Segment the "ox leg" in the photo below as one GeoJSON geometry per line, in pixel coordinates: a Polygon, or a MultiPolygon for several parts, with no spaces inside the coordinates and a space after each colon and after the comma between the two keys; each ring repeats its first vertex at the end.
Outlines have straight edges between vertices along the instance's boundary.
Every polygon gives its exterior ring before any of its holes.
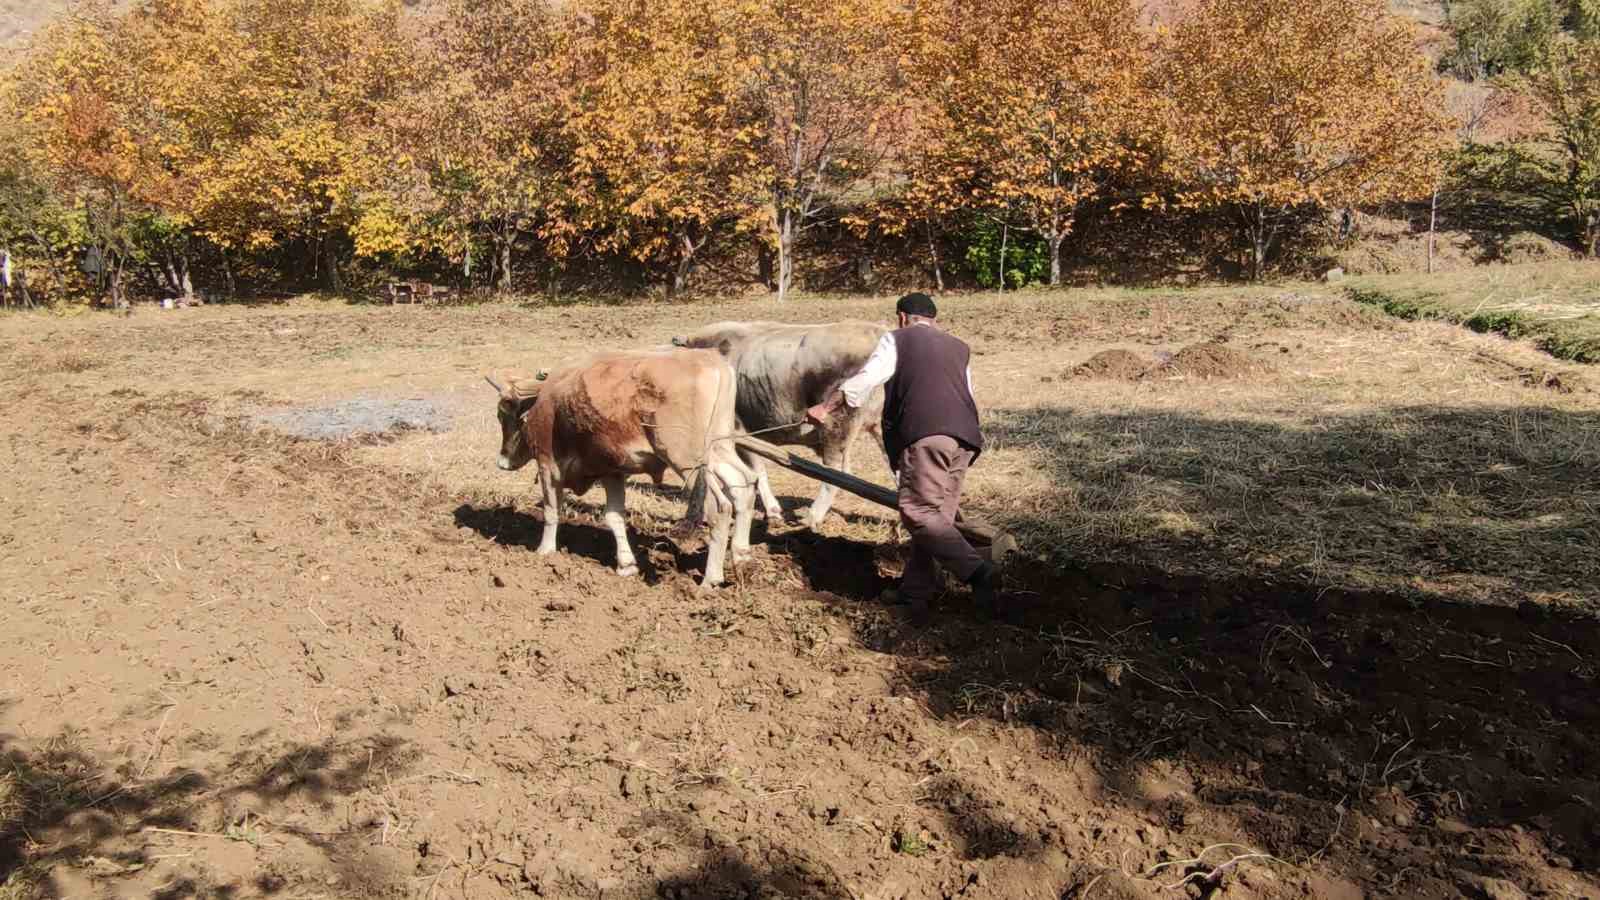
{"type": "Polygon", "coordinates": [[[553,554],[557,548],[557,534],[561,511],[562,487],[558,480],[548,473],[543,473],[540,479],[543,496],[543,509],[544,523],[541,536],[541,540],[536,552],[541,555],[553,554]]]}
{"type": "Polygon", "coordinates": [[[738,456],[753,472],[755,479],[755,489],[758,491],[769,526],[784,521],[782,508],[771,487],[767,467],[762,459],[753,455],[740,451],[738,456]]]}
{"type": "MultiPolygon", "coordinates": [[[[859,429],[853,422],[849,431],[843,435],[842,440],[829,439],[825,438],[821,451],[823,465],[848,473],[851,465],[851,447],[859,429]]],[[[807,525],[814,530],[820,528],[826,518],[837,495],[837,490],[833,485],[823,484],[805,517],[807,525]]]]}
{"type": "Polygon", "coordinates": [[[751,483],[756,473],[747,470],[730,476],[734,480],[728,486],[728,493],[734,506],[731,542],[732,554],[736,563],[749,559],[750,549],[750,538],[757,492],[757,487],[761,482],[757,480],[755,486],[751,483]]]}
{"type": "MultiPolygon", "coordinates": [[[[725,582],[725,562],[733,516],[727,499],[719,499],[714,491],[708,490],[707,509],[711,519],[711,533],[707,545],[707,558],[704,576],[701,585],[702,589],[710,589],[725,582]]],[[[720,465],[717,472],[708,470],[707,477],[721,479],[720,465]]],[[[723,484],[725,495],[728,486],[723,484]]]]}
{"type": "Polygon", "coordinates": [[[732,458],[714,463],[708,474],[720,482],[726,501],[717,503],[713,518],[703,588],[710,588],[725,582],[725,565],[730,544],[736,563],[749,555],[749,534],[752,522],[755,499],[754,473],[739,462],[736,455],[732,458]]]}
{"type": "Polygon", "coordinates": [[[606,499],[604,518],[616,541],[617,571],[620,576],[629,577],[637,575],[639,570],[627,536],[625,509],[625,483],[621,475],[604,478],[602,483],[605,491],[606,499]]]}

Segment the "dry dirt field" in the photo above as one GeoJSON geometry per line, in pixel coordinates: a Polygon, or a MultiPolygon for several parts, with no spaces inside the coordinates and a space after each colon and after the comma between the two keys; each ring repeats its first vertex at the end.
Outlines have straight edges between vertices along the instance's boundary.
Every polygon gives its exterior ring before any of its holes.
{"type": "MultiPolygon", "coordinates": [[[[976,348],[974,375],[992,447],[972,474],[971,508],[1022,536],[1028,555],[1007,576],[1024,628],[975,615],[957,590],[924,630],[876,599],[901,559],[883,511],[846,496],[820,534],[758,520],[756,558],[720,593],[696,595],[698,548],[669,541],[677,490],[633,492],[630,521],[644,576],[620,580],[592,495],[580,501],[556,558],[533,556],[540,526],[531,475],[496,471],[497,434],[485,368],[548,366],[589,347],[652,344],[716,318],[884,318],[889,301],[809,299],[688,306],[385,308],[308,300],[283,305],[0,320],[0,897],[361,897],[730,898],[1600,897],[1600,557],[1600,372],[1553,361],[1527,346],[1437,323],[1400,323],[1325,286],[950,298],[944,318],[976,348]]],[[[778,491],[792,508],[808,503],[811,485],[783,476],[778,491]]],[[[858,472],[886,482],[876,448],[861,447],[858,472]]]]}

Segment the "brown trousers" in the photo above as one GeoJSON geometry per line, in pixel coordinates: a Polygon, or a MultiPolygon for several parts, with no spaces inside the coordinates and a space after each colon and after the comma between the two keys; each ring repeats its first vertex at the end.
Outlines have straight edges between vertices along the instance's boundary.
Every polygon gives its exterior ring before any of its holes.
{"type": "Polygon", "coordinates": [[[984,561],[954,526],[965,475],[975,455],[953,438],[940,435],[920,440],[903,451],[899,464],[898,507],[902,522],[911,537],[913,551],[906,567],[900,590],[903,600],[915,603],[930,601],[938,592],[936,561],[962,581],[970,579],[984,561]]]}

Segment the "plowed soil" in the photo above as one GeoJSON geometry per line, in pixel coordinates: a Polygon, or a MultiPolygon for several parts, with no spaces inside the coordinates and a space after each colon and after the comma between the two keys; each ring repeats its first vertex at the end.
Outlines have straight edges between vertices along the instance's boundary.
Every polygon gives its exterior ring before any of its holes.
{"type": "MultiPolygon", "coordinates": [[[[1036,553],[1009,572],[1007,599],[1024,610],[1022,628],[985,619],[954,590],[925,629],[877,599],[903,558],[879,513],[852,501],[818,534],[776,522],[756,526],[757,557],[718,593],[695,592],[703,552],[666,536],[682,505],[675,489],[631,493],[640,578],[617,578],[611,541],[588,498],[563,528],[560,555],[535,557],[541,525],[532,481],[494,472],[493,401],[478,372],[513,362],[528,368],[606,337],[621,346],[659,342],[689,321],[788,314],[770,309],[368,310],[314,306],[276,310],[217,309],[0,323],[0,423],[0,897],[489,897],[636,898],[1600,897],[1600,630],[1581,591],[1565,603],[1481,603],[1470,590],[1364,591],[1332,576],[1294,578],[1205,549],[1231,577],[1036,553]],[[318,410],[377,395],[425,405],[448,422],[337,441],[289,436],[262,422],[262,410],[318,410]]],[[[1044,402],[1027,348],[980,340],[975,372],[986,406],[1044,402]]],[[[1337,324],[1344,308],[1269,327],[1284,346],[1368,341],[1372,332],[1337,324]]],[[[1000,445],[988,465],[1001,488],[1019,451],[1000,445]]],[[[785,505],[804,506],[810,486],[784,481],[785,505]]],[[[1405,346],[1423,349],[1438,332],[1418,330],[1405,346]]],[[[823,314],[872,316],[867,302],[823,314]]]]}
{"type": "Polygon", "coordinates": [[[1207,342],[1184,347],[1147,373],[1150,377],[1179,376],[1205,379],[1216,378],[1235,378],[1271,371],[1271,366],[1245,352],[1218,342],[1207,342]]]}
{"type": "Polygon", "coordinates": [[[1068,372],[1069,377],[1081,379],[1098,379],[1131,381],[1139,379],[1151,365],[1150,361],[1131,351],[1123,349],[1111,349],[1098,352],[1068,372]]]}

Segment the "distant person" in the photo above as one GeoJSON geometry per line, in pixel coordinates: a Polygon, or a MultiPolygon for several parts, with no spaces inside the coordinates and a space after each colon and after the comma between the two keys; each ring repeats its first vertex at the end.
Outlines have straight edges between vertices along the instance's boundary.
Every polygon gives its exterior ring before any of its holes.
{"type": "Polygon", "coordinates": [[[822,427],[842,402],[859,409],[876,387],[886,384],[882,420],[882,435],[891,466],[898,475],[898,510],[914,546],[900,586],[900,600],[910,605],[917,619],[925,618],[938,588],[936,562],[970,585],[977,604],[997,613],[998,574],[966,540],[954,525],[966,472],[982,451],[982,438],[970,377],[970,349],[964,342],[942,330],[936,323],[937,311],[933,298],[919,292],[903,296],[896,305],[898,329],[883,336],[859,373],[844,382],[837,393],[807,410],[807,421],[822,427]]]}

